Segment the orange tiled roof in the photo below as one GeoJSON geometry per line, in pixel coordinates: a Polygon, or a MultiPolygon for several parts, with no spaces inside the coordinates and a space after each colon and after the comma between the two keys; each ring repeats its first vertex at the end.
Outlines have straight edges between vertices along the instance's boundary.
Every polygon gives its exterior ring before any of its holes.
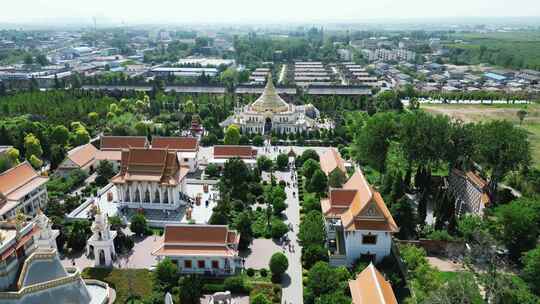
{"type": "Polygon", "coordinates": [[[251,146],[229,145],[222,145],[220,146],[214,146],[213,150],[214,158],[232,158],[236,157],[244,159],[255,158],[257,154],[257,150],[252,148],[251,146]]]}
{"type": "Polygon", "coordinates": [[[465,172],[468,179],[482,189],[486,187],[487,185],[487,181],[486,181],[481,177],[477,174],[471,171],[465,172]]]}
{"type": "Polygon", "coordinates": [[[148,146],[147,138],[144,136],[102,136],[100,140],[100,150],[118,150],[130,148],[143,148],[148,146]]]}
{"type": "Polygon", "coordinates": [[[349,286],[351,293],[353,304],[396,304],[398,303],[391,286],[389,282],[387,282],[378,270],[371,264],[359,274],[355,280],[349,281],[349,286]]]}
{"type": "Polygon", "coordinates": [[[120,172],[112,179],[113,183],[123,183],[127,181],[152,181],[164,184],[174,185],[178,184],[187,173],[186,169],[183,170],[179,163],[175,152],[168,151],[167,149],[157,149],[133,148],[131,149],[122,151],[120,172]]]}
{"type": "Polygon", "coordinates": [[[345,163],[340,154],[335,148],[331,148],[323,154],[321,155],[320,160],[320,166],[322,171],[327,175],[328,175],[337,168],[338,169],[340,170],[344,173],[346,173],[345,163]]]}
{"type": "Polygon", "coordinates": [[[13,202],[18,200],[29,192],[42,185],[48,181],[48,178],[40,176],[38,174],[27,161],[26,161],[0,174],[0,213],[4,213],[10,210],[11,208],[17,205],[13,202]],[[9,200],[11,203],[7,204],[9,200]]]}
{"type": "Polygon", "coordinates": [[[168,148],[169,150],[182,151],[198,151],[198,142],[197,138],[193,137],[152,137],[152,148],[168,148]]]}
{"type": "Polygon", "coordinates": [[[89,143],[84,145],[77,147],[69,151],[67,157],[73,162],[82,168],[94,161],[97,153],[98,149],[93,146],[93,145],[89,143]]]}
{"type": "Polygon", "coordinates": [[[234,230],[229,230],[227,225],[170,225],[165,227],[164,238],[164,244],[190,244],[225,245],[237,242],[237,234],[234,230]]]}
{"type": "Polygon", "coordinates": [[[167,256],[233,256],[238,254],[237,247],[239,242],[240,236],[235,230],[229,230],[228,226],[224,225],[199,225],[179,224],[177,225],[170,225],[166,226],[162,242],[158,249],[152,255],[167,256]]]}
{"type": "Polygon", "coordinates": [[[99,160],[116,161],[121,161],[122,150],[101,150],[96,153],[96,160],[101,161],[99,160]]]}
{"type": "MultiPolygon", "coordinates": [[[[343,186],[342,193],[337,192],[339,199],[335,199],[336,202],[341,201],[341,206],[348,204],[348,208],[340,214],[341,221],[346,230],[360,230],[365,229],[395,232],[400,231],[397,226],[381,195],[376,191],[370,187],[361,170],[357,169],[353,175],[343,186]],[[352,192],[354,192],[354,196],[351,200],[352,192]],[[350,199],[350,204],[346,201],[350,199]]],[[[328,210],[328,215],[339,205],[331,201],[331,206],[333,209],[328,210]]],[[[331,189],[330,196],[331,200],[336,190],[331,189]]]]}
{"type": "Polygon", "coordinates": [[[338,217],[342,214],[347,211],[353,201],[354,197],[356,196],[357,190],[353,189],[330,189],[329,197],[321,200],[321,206],[323,214],[328,217],[338,217]]]}

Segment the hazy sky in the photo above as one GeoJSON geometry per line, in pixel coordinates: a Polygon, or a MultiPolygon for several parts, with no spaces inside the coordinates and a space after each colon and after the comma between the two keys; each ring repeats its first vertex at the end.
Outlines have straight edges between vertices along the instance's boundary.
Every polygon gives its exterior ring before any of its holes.
{"type": "Polygon", "coordinates": [[[540,0],[263,0],[98,0],[0,0],[0,23],[7,22],[25,23],[30,22],[58,21],[66,18],[84,23],[90,23],[93,16],[116,23],[124,22],[131,23],[145,22],[174,23],[195,22],[210,23],[227,22],[278,22],[345,21],[361,22],[367,19],[392,18],[473,17],[518,16],[540,16],[540,0]]]}

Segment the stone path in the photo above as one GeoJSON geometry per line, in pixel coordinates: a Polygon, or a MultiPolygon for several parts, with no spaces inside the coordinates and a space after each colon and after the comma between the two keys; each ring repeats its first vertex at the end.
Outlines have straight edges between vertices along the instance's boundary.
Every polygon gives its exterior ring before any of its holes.
{"type": "Polygon", "coordinates": [[[298,191],[297,187],[292,187],[293,183],[290,172],[276,172],[275,174],[278,181],[283,180],[291,184],[291,187],[286,187],[287,198],[286,202],[288,206],[285,212],[287,218],[285,222],[292,225],[293,230],[289,231],[287,235],[293,247],[293,251],[284,250],[289,262],[289,267],[282,282],[283,290],[282,302],[287,303],[303,303],[303,289],[302,276],[301,253],[301,248],[298,242],[297,235],[300,222],[300,207],[298,197],[298,191]],[[293,196],[293,192],[296,194],[293,196]]]}

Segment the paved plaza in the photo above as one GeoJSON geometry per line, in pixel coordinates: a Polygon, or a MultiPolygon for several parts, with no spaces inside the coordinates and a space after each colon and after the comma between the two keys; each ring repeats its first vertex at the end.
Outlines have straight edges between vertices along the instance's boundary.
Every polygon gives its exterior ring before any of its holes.
{"type": "MultiPolygon", "coordinates": [[[[151,255],[152,252],[158,248],[159,244],[160,236],[152,236],[154,235],[141,238],[135,237],[135,242],[134,247],[130,253],[118,256],[114,263],[114,267],[119,268],[153,269],[158,262],[156,257],[151,255]]],[[[95,259],[89,259],[84,253],[73,256],[65,256],[61,257],[62,264],[66,266],[73,266],[73,261],[75,261],[75,265],[81,270],[88,267],[94,267],[95,259]]],[[[125,229],[125,234],[130,234],[129,230],[125,229]]]]}
{"type": "Polygon", "coordinates": [[[282,247],[271,239],[254,239],[250,247],[250,250],[248,254],[244,253],[242,255],[245,259],[245,268],[249,268],[260,269],[264,268],[269,269],[268,265],[271,257],[274,253],[279,252],[283,252],[282,247]]]}

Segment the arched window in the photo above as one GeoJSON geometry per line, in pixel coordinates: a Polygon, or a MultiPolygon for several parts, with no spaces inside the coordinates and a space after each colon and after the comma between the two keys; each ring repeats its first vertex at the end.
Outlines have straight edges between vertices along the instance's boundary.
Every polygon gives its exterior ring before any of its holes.
{"type": "Polygon", "coordinates": [[[152,202],[156,203],[159,203],[160,201],[160,194],[158,189],[156,189],[155,192],[154,197],[154,201],[152,202]]]}
{"type": "Polygon", "coordinates": [[[141,197],[140,194],[139,189],[136,189],[135,196],[135,202],[139,202],[141,201],[141,197]]]}
{"type": "Polygon", "coordinates": [[[150,203],[150,194],[148,188],[145,192],[144,201],[146,203],[150,203]]]}
{"type": "Polygon", "coordinates": [[[168,198],[168,191],[166,190],[165,189],[164,194],[163,203],[166,204],[168,204],[169,203],[168,198]]]}

